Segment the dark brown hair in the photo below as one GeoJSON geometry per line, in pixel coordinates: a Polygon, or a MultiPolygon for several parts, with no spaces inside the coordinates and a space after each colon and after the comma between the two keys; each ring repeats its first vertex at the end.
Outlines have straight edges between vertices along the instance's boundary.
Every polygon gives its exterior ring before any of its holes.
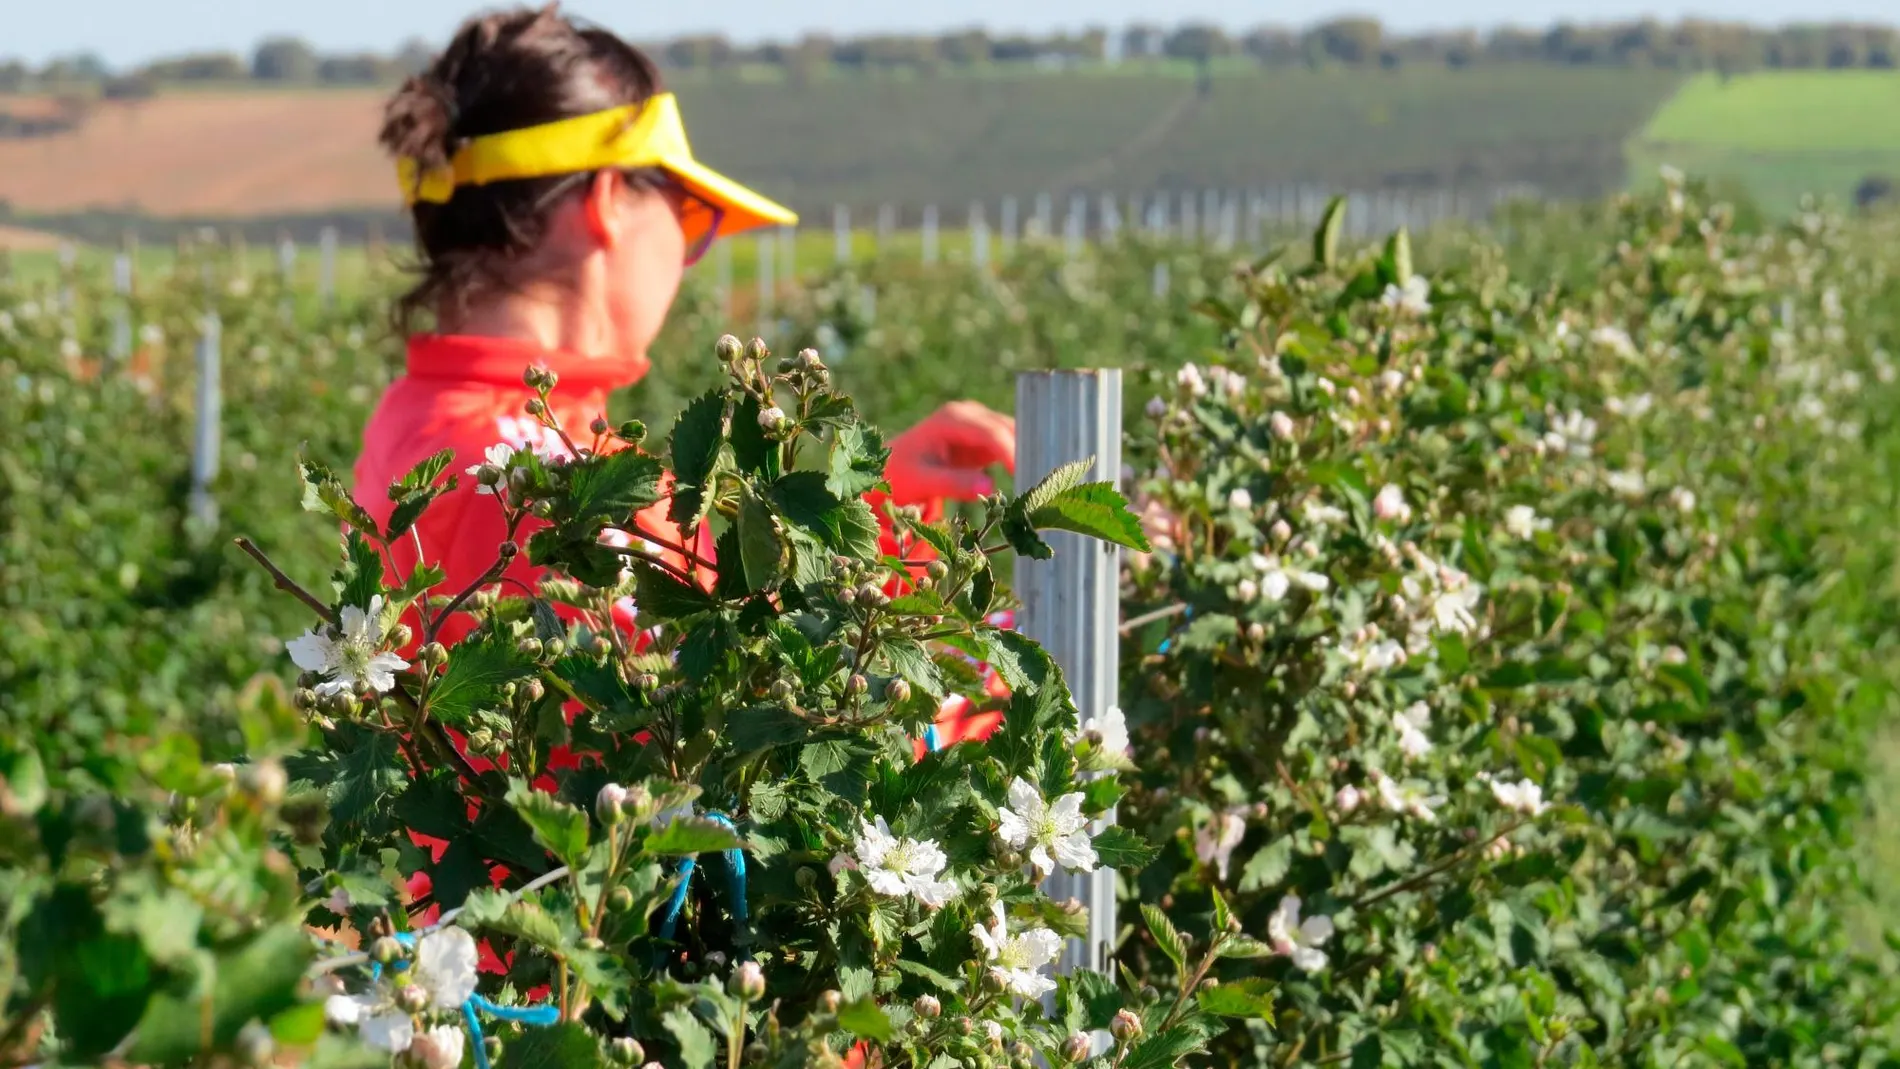
{"type": "MultiPolygon", "coordinates": [[[[416,159],[425,169],[445,165],[465,140],[642,102],[662,91],[661,77],[649,57],[607,30],[579,24],[551,5],[537,9],[517,8],[468,19],[424,72],[408,79],[386,104],[378,141],[392,156],[416,159]]],[[[509,284],[508,265],[541,243],[550,209],[566,190],[581,188],[576,176],[555,176],[457,188],[446,204],[419,202],[411,209],[418,257],[417,280],[399,300],[394,313],[399,330],[411,330],[422,313],[462,312],[476,293],[509,284]]],[[[632,172],[635,183],[654,186],[665,180],[661,171],[632,172]]]]}

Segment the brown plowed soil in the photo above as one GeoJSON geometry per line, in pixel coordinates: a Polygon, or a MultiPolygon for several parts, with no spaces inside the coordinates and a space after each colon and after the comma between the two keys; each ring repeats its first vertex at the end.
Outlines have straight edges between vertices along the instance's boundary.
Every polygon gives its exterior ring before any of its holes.
{"type": "Polygon", "coordinates": [[[398,204],[392,167],[374,144],[382,91],[320,91],[175,93],[144,101],[99,103],[78,131],[49,137],[0,141],[0,198],[25,213],[131,208],[154,215],[248,216],[358,208],[394,207],[398,204]]]}

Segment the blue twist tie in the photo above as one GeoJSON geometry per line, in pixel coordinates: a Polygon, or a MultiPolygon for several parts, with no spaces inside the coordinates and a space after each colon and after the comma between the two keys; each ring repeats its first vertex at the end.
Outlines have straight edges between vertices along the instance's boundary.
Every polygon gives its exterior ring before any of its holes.
{"type": "MultiPolygon", "coordinates": [[[[745,858],[742,849],[732,848],[721,852],[726,877],[725,882],[729,906],[736,922],[743,924],[749,920],[745,858]]],[[[688,896],[693,875],[697,870],[696,858],[688,857],[682,859],[678,868],[679,882],[668,902],[658,932],[661,939],[669,942],[673,939],[688,896]]],[[[702,817],[735,832],[736,827],[730,818],[720,812],[708,812],[702,817]]],[[[742,953],[740,960],[750,960],[750,953],[742,953]]]]}

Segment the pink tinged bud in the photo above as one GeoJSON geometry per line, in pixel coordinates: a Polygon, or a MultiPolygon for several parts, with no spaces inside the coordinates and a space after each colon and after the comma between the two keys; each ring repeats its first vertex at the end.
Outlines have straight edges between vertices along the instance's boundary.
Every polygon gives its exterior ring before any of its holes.
{"type": "Polygon", "coordinates": [[[1335,797],[1335,806],[1341,813],[1350,813],[1357,809],[1363,800],[1363,795],[1355,786],[1347,785],[1337,791],[1335,797]]]}

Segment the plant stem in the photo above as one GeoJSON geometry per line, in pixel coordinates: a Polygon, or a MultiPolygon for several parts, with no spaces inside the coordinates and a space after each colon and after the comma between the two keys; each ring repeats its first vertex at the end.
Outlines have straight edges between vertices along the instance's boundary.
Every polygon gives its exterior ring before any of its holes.
{"type": "Polygon", "coordinates": [[[1454,852],[1442,861],[1419,873],[1381,890],[1353,901],[1348,908],[1357,909],[1382,901],[1397,894],[1420,887],[1459,864],[1472,853],[1508,836],[1525,825],[1526,821],[1520,820],[1497,834],[1480,842],[1473,842],[1454,852]]]}
{"type": "Polygon", "coordinates": [[[608,550],[617,554],[639,560],[659,568],[681,582],[695,589],[699,589],[694,577],[661,557],[630,547],[619,547],[607,546],[608,550]]]}
{"type": "Polygon", "coordinates": [[[1124,635],[1144,625],[1173,617],[1187,611],[1189,607],[1186,603],[1177,603],[1170,606],[1130,618],[1122,623],[1119,630],[1124,635]]]}
{"type": "Polygon", "coordinates": [[[316,612],[328,623],[335,624],[336,619],[328,605],[290,578],[279,568],[247,537],[241,536],[234,539],[234,543],[263,567],[273,578],[276,587],[297,597],[316,612]]]}
{"type": "Polygon", "coordinates": [[[689,561],[699,566],[711,569],[716,567],[715,562],[702,557],[686,547],[664,538],[640,525],[636,519],[631,529],[632,533],[660,547],[677,553],[689,561]]]}

